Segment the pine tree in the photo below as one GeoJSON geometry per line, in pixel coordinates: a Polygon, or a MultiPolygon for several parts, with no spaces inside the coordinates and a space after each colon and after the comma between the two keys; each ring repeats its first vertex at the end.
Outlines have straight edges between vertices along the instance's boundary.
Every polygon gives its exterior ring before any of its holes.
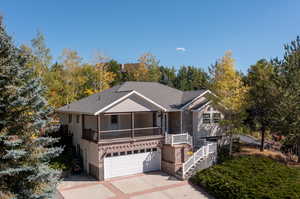
{"type": "Polygon", "coordinates": [[[59,171],[54,170],[49,167],[48,163],[51,158],[59,155],[62,149],[50,146],[58,140],[41,135],[41,129],[46,129],[46,125],[49,119],[48,116],[51,112],[42,96],[43,90],[40,80],[34,78],[33,70],[26,67],[26,57],[22,56],[19,49],[14,46],[11,39],[7,34],[1,21],[0,24],[0,119],[0,198],[36,199],[51,198],[59,178],[59,171]]]}
{"type": "Polygon", "coordinates": [[[285,46],[285,52],[284,56],[282,60],[276,59],[272,60],[272,64],[276,66],[278,76],[275,80],[277,89],[279,93],[274,104],[273,126],[273,130],[287,136],[291,139],[298,150],[297,152],[298,158],[298,162],[300,162],[300,37],[296,37],[298,38],[289,44],[285,46]]]}
{"type": "Polygon", "coordinates": [[[249,89],[248,102],[249,106],[246,111],[249,113],[247,121],[250,123],[252,128],[261,132],[261,145],[260,150],[263,151],[264,149],[264,144],[265,134],[267,130],[270,130],[272,121],[273,120],[272,115],[273,102],[276,97],[277,92],[277,88],[274,83],[273,79],[275,75],[274,66],[266,60],[263,59],[258,61],[255,65],[252,65],[248,71],[247,81],[250,88],[249,89]]]}

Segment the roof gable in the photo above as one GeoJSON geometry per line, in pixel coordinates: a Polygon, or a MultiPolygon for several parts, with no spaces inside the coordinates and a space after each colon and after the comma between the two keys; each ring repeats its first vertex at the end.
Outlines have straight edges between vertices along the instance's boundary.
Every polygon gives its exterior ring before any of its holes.
{"type": "Polygon", "coordinates": [[[103,112],[107,113],[120,112],[134,112],[153,111],[158,111],[163,109],[159,107],[145,99],[135,93],[133,93],[133,94],[129,96],[115,105],[103,111],[103,112]]]}
{"type": "MultiPolygon", "coordinates": [[[[97,114],[102,111],[106,110],[107,106],[115,105],[126,98],[134,93],[145,99],[157,108],[158,106],[161,110],[170,111],[179,111],[182,107],[191,102],[200,95],[204,93],[207,90],[187,91],[183,91],[155,82],[125,82],[122,84],[118,85],[99,93],[95,94],[74,102],[68,105],[62,107],[57,110],[60,112],[73,112],[87,114],[97,114]]],[[[141,99],[137,101],[134,102],[140,103],[141,99]]]]}

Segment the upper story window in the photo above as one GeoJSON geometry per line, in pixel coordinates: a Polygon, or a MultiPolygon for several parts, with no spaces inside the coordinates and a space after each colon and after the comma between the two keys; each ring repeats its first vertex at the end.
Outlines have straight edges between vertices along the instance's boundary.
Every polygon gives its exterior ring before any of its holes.
{"type": "Polygon", "coordinates": [[[221,119],[221,114],[219,113],[213,113],[213,122],[215,123],[219,123],[221,119]]]}
{"type": "Polygon", "coordinates": [[[118,115],[111,115],[111,124],[118,124],[118,115]]]}
{"type": "Polygon", "coordinates": [[[203,124],[210,124],[211,122],[211,114],[209,113],[203,113],[203,124]]]}
{"type": "Polygon", "coordinates": [[[76,122],[79,123],[80,123],[80,115],[76,115],[76,122]]]}

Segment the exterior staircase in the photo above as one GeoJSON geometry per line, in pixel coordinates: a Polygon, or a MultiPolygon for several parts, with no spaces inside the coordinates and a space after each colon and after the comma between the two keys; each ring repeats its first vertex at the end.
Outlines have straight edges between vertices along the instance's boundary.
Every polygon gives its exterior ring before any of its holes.
{"type": "Polygon", "coordinates": [[[195,152],[193,154],[188,160],[184,162],[181,168],[176,173],[176,177],[180,179],[185,180],[189,178],[194,175],[197,171],[202,170],[211,166],[216,163],[217,151],[217,143],[211,143],[205,142],[205,145],[201,147],[195,152]]]}
{"type": "Polygon", "coordinates": [[[189,157],[186,161],[182,163],[182,167],[178,169],[175,173],[175,175],[178,179],[185,180],[189,178],[195,174],[198,171],[209,167],[216,163],[217,151],[217,143],[215,142],[209,142],[204,140],[200,143],[204,143],[199,147],[193,146],[193,137],[188,134],[189,133],[185,133],[183,134],[166,134],[165,137],[165,144],[169,144],[172,146],[180,144],[188,144],[197,151],[195,151],[192,156],[189,157]]]}

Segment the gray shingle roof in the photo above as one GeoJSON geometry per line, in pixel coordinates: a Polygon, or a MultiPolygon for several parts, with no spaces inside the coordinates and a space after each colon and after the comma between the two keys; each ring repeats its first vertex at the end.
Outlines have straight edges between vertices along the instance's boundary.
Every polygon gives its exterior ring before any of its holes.
{"type": "Polygon", "coordinates": [[[77,112],[90,114],[94,114],[98,111],[110,104],[116,100],[131,92],[131,91],[135,91],[141,94],[150,99],[156,103],[160,105],[169,111],[176,111],[185,104],[189,102],[204,92],[206,90],[188,91],[184,92],[174,88],[172,88],[156,82],[124,82],[123,84],[113,87],[104,91],[87,97],[72,103],[64,106],[58,109],[58,111],[65,112],[77,112]]]}

